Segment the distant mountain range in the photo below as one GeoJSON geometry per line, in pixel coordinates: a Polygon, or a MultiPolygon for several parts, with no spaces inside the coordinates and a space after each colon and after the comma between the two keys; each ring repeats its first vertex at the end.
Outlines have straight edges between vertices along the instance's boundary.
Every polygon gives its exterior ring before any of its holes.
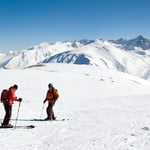
{"type": "Polygon", "coordinates": [[[111,41],[117,44],[118,44],[122,45],[120,47],[126,50],[137,50],[135,49],[140,48],[144,50],[150,49],[150,40],[145,38],[144,37],[140,35],[140,36],[137,37],[137,38],[129,40],[123,39],[122,38],[118,40],[113,40],[111,41]]]}
{"type": "Polygon", "coordinates": [[[101,39],[91,40],[85,39],[78,41],[70,41],[51,43],[52,44],[46,43],[42,43],[38,45],[32,47],[28,49],[17,51],[10,51],[6,53],[0,53],[0,67],[5,69],[24,68],[45,63],[67,63],[83,65],[92,65],[100,67],[113,69],[115,70],[124,72],[141,77],[145,79],[150,80],[150,40],[145,38],[141,35],[136,38],[129,40],[124,39],[112,40],[105,40],[101,39]]]}

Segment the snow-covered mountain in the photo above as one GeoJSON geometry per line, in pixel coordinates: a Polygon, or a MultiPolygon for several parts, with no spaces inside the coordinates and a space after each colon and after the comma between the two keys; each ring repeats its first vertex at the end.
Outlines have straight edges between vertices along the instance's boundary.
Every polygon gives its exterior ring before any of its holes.
{"type": "Polygon", "coordinates": [[[144,37],[140,35],[141,36],[139,36],[136,38],[130,40],[122,39],[122,38],[118,40],[113,40],[111,41],[117,44],[120,44],[120,47],[126,50],[137,50],[135,49],[140,48],[144,50],[150,49],[150,40],[145,38],[144,37]]]}
{"type": "Polygon", "coordinates": [[[91,65],[107,68],[129,73],[129,74],[136,75],[145,79],[150,80],[150,40],[147,39],[139,35],[137,38],[129,40],[122,39],[116,40],[107,40],[109,41],[99,39],[95,40],[68,41],[64,42],[58,42],[50,44],[48,43],[42,43],[31,48],[24,50],[16,52],[10,51],[12,52],[4,53],[0,54],[0,66],[8,69],[17,68],[24,68],[35,65],[39,64],[48,63],[65,63],[91,65]]]}

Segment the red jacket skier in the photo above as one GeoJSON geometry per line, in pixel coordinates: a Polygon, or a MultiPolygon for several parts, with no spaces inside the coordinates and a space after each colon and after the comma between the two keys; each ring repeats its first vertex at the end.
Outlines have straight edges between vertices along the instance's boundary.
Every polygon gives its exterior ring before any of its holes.
{"type": "Polygon", "coordinates": [[[3,103],[4,105],[5,112],[5,116],[1,127],[6,128],[11,128],[14,127],[10,124],[9,123],[11,117],[12,111],[12,105],[14,101],[18,101],[21,102],[22,100],[22,98],[19,98],[15,97],[15,92],[18,88],[18,87],[16,84],[11,87],[9,89],[7,97],[8,101],[7,103],[3,103]]]}

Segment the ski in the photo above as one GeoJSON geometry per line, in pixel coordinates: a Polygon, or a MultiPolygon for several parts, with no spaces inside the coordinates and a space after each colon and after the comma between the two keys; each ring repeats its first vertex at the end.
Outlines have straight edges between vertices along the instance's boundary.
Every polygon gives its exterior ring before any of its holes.
{"type": "Polygon", "coordinates": [[[8,127],[4,127],[0,126],[1,129],[32,129],[36,127],[33,125],[28,125],[26,126],[18,126],[8,127]]]}
{"type": "Polygon", "coordinates": [[[17,126],[12,128],[16,129],[18,128],[23,129],[32,129],[36,127],[33,125],[28,125],[26,126],[17,126]]]}
{"type": "Polygon", "coordinates": [[[30,121],[68,121],[70,119],[61,119],[51,120],[39,119],[33,119],[30,121]]]}

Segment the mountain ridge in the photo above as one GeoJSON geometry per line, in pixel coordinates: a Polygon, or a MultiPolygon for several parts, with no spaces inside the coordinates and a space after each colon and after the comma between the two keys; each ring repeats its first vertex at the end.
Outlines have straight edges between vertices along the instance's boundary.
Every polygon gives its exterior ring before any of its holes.
{"type": "Polygon", "coordinates": [[[122,39],[114,40],[109,40],[97,39],[93,40],[83,39],[79,41],[70,41],[50,43],[43,43],[34,46],[28,49],[13,52],[11,51],[7,53],[0,53],[0,67],[8,69],[20,68],[24,68],[45,63],[67,63],[85,65],[92,65],[105,68],[108,68],[138,76],[147,80],[150,80],[150,44],[150,40],[145,38],[141,35],[131,40],[122,39]]]}

